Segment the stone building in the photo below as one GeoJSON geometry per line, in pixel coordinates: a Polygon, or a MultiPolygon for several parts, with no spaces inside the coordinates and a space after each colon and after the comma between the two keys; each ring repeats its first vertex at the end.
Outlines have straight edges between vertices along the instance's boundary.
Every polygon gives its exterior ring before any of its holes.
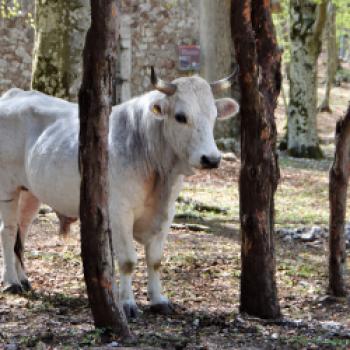
{"type": "MultiPolygon", "coordinates": [[[[123,23],[121,30],[121,78],[123,82],[123,91],[124,99],[144,92],[149,86],[149,72],[147,67],[154,65],[160,75],[170,80],[178,76],[178,45],[185,44],[199,44],[199,0],[122,0],[123,23]]],[[[34,31],[27,14],[34,12],[34,0],[22,0],[22,14],[9,19],[0,18],[0,93],[14,86],[26,89],[30,88],[31,70],[31,61],[34,39],[34,31]]]]}
{"type": "MultiPolygon", "coordinates": [[[[222,42],[224,38],[231,46],[229,22],[229,12],[228,5],[222,6],[223,3],[230,3],[230,0],[121,0],[121,8],[123,15],[120,43],[120,72],[117,78],[120,83],[122,101],[144,92],[150,88],[149,73],[149,66],[155,65],[158,75],[167,80],[171,80],[179,76],[194,73],[179,70],[179,45],[201,45],[202,67],[201,72],[203,76],[210,80],[216,80],[229,73],[232,67],[231,60],[225,62],[225,57],[230,56],[231,49],[224,50],[222,42]],[[204,67],[204,63],[211,66],[211,70],[204,67]],[[222,54],[215,59],[215,52],[222,54]],[[215,15],[215,11],[222,11],[220,15],[215,15]]],[[[9,19],[0,18],[0,94],[14,86],[26,89],[30,88],[34,31],[29,15],[34,13],[34,0],[18,0],[21,6],[22,13],[9,19]]],[[[229,136],[232,126],[228,123],[227,132],[223,131],[224,136],[229,136]]],[[[77,83],[76,94],[78,89],[77,83]]]]}

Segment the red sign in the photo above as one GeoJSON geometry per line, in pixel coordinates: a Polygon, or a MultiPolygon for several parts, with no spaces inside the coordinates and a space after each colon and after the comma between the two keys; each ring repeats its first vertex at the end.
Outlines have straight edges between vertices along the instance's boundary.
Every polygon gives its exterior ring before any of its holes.
{"type": "Polygon", "coordinates": [[[178,46],[179,58],[179,70],[184,71],[199,71],[200,67],[200,47],[197,45],[180,45],[178,46]]]}

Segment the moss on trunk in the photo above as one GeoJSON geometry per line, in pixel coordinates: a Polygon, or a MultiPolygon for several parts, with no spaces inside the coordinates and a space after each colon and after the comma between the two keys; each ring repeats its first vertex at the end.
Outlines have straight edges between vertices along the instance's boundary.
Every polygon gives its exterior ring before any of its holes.
{"type": "Polygon", "coordinates": [[[308,146],[301,145],[300,147],[294,148],[289,148],[288,150],[288,154],[293,157],[300,158],[322,159],[324,156],[319,146],[308,146]]]}
{"type": "Polygon", "coordinates": [[[291,41],[290,86],[290,102],[288,112],[288,128],[287,133],[288,153],[296,157],[319,158],[323,156],[319,143],[317,132],[317,61],[321,47],[321,34],[325,19],[325,12],[326,0],[319,4],[309,0],[301,2],[296,0],[290,0],[290,9],[291,29],[290,33],[291,41]]]}
{"type": "Polygon", "coordinates": [[[51,95],[71,100],[76,100],[78,88],[81,80],[82,51],[85,35],[90,22],[89,0],[35,0],[35,41],[33,57],[32,89],[38,90],[51,95]]]}

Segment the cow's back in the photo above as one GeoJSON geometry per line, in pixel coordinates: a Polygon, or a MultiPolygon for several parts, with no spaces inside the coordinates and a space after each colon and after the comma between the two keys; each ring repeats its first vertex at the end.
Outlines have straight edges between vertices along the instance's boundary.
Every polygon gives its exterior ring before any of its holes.
{"type": "Polygon", "coordinates": [[[25,172],[25,165],[27,155],[32,146],[44,131],[47,128],[61,118],[69,118],[72,114],[77,113],[77,107],[73,104],[57,98],[51,97],[36,91],[24,91],[20,89],[11,89],[4,94],[0,99],[0,186],[3,191],[10,191],[14,189],[9,187],[22,186],[27,186],[28,183],[25,172]]]}

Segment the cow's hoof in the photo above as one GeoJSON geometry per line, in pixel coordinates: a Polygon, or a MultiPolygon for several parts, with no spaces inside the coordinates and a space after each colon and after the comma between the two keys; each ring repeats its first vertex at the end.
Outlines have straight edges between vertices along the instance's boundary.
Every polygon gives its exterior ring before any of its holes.
{"type": "Polygon", "coordinates": [[[24,291],[27,292],[32,290],[31,284],[30,284],[29,280],[24,280],[20,282],[22,283],[21,284],[24,291]]]}
{"type": "Polygon", "coordinates": [[[128,318],[126,319],[132,319],[137,317],[141,313],[139,309],[136,304],[130,303],[124,303],[123,305],[123,309],[126,317],[128,318]]]}
{"type": "Polygon", "coordinates": [[[168,302],[164,302],[164,303],[153,304],[150,306],[150,310],[153,314],[154,313],[162,315],[167,315],[174,314],[175,312],[175,308],[172,303],[168,302]]]}
{"type": "Polygon", "coordinates": [[[17,284],[12,284],[4,287],[3,291],[4,293],[15,294],[21,294],[23,293],[23,289],[21,285],[17,284]]]}

